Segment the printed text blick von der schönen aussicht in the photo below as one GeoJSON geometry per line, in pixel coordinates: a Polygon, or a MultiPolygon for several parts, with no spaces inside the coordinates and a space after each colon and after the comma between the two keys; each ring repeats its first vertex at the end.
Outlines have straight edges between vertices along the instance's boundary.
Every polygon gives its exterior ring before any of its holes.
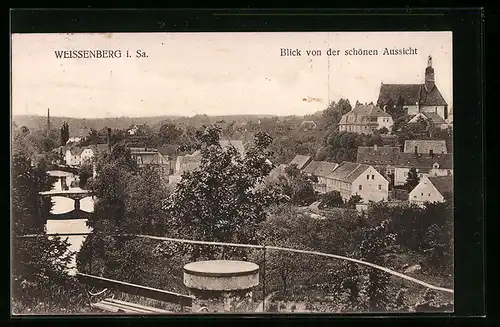
{"type": "Polygon", "coordinates": [[[326,49],[310,49],[288,48],[280,48],[280,56],[290,56],[294,57],[299,56],[342,56],[340,55],[349,56],[376,56],[381,55],[385,56],[404,55],[418,55],[418,49],[413,47],[391,48],[371,49],[367,49],[351,47],[343,50],[330,48],[326,49]]]}

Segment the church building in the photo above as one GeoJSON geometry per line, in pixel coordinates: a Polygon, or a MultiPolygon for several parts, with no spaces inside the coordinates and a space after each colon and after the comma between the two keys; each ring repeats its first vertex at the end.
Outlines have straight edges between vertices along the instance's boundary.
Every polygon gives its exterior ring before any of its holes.
{"type": "Polygon", "coordinates": [[[435,82],[435,72],[432,66],[432,57],[428,56],[428,64],[425,70],[425,79],[423,84],[381,84],[377,106],[383,108],[389,104],[398,105],[402,105],[405,112],[409,115],[413,116],[419,113],[433,113],[437,114],[445,120],[448,120],[448,105],[441,94],[435,82]]]}

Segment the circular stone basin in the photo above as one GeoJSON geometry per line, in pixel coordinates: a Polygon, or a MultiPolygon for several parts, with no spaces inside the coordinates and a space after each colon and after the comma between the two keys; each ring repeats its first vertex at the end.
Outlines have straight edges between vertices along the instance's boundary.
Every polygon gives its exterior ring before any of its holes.
{"type": "Polygon", "coordinates": [[[254,263],[242,261],[228,260],[209,260],[190,263],[184,266],[184,283],[188,288],[206,291],[233,291],[246,290],[259,285],[259,266],[254,263]]]}

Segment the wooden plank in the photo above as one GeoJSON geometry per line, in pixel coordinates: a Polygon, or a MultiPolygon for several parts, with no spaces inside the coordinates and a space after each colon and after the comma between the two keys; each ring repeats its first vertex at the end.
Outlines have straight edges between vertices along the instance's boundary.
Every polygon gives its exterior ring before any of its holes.
{"type": "Polygon", "coordinates": [[[131,306],[127,304],[127,305],[109,302],[105,300],[101,301],[98,303],[112,307],[117,307],[115,308],[121,309],[125,311],[135,311],[135,312],[148,314],[153,313],[152,311],[143,309],[136,308],[131,306]]]}
{"type": "Polygon", "coordinates": [[[124,310],[116,307],[101,303],[94,303],[90,305],[92,306],[90,307],[95,308],[102,310],[102,311],[106,311],[114,313],[124,313],[135,314],[139,314],[141,313],[136,311],[130,310],[124,310]]]}
{"type": "Polygon", "coordinates": [[[104,301],[123,305],[127,305],[133,308],[141,309],[142,310],[147,310],[156,313],[172,313],[172,312],[160,309],[153,307],[145,306],[138,304],[130,302],[123,301],[115,299],[108,298],[104,301]]]}
{"type": "Polygon", "coordinates": [[[139,285],[123,282],[110,279],[81,273],[77,273],[76,276],[81,282],[98,287],[114,289],[126,293],[149,298],[165,302],[174,303],[183,306],[192,307],[194,297],[192,296],[181,294],[139,285]]]}

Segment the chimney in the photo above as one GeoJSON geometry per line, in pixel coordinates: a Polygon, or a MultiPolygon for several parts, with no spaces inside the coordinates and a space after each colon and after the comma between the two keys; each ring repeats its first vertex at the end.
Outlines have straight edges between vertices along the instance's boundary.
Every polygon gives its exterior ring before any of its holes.
{"type": "Polygon", "coordinates": [[[107,143],[109,152],[111,153],[111,128],[107,128],[107,143]]]}

